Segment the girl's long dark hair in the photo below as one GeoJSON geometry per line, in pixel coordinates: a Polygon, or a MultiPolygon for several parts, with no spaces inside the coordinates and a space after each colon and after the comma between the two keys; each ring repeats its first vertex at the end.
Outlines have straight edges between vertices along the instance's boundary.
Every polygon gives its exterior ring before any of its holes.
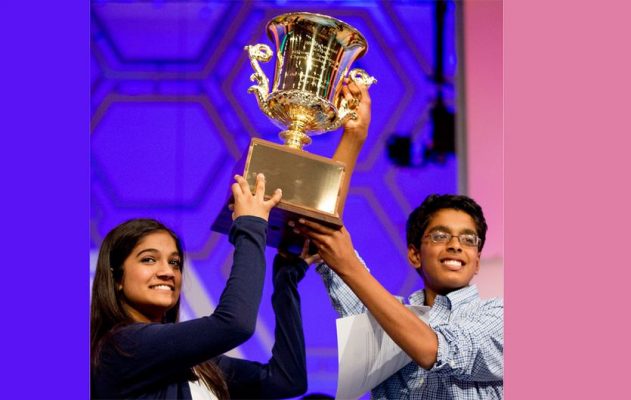
{"type": "MultiPolygon", "coordinates": [[[[124,262],[141,239],[149,234],[162,231],[167,233],[173,237],[180,256],[182,268],[184,264],[184,255],[181,242],[175,233],[158,221],[151,219],[133,219],[119,225],[107,234],[100,248],[92,289],[90,331],[91,368],[94,373],[98,368],[101,349],[116,330],[134,322],[123,306],[122,292],[116,289],[124,274],[123,266],[124,262]]],[[[191,379],[201,378],[220,400],[229,398],[227,385],[221,371],[214,363],[209,361],[194,367],[191,371],[191,379]]],[[[167,312],[163,322],[168,323],[178,322],[180,299],[176,305],[167,312]]]]}

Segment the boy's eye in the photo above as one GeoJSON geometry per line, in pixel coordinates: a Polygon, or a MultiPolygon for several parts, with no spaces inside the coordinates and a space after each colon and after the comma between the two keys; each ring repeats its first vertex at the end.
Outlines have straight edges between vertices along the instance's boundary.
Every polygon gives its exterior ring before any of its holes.
{"type": "Polygon", "coordinates": [[[468,234],[464,234],[460,236],[460,239],[463,244],[470,246],[476,246],[477,244],[477,237],[476,235],[468,234]]]}
{"type": "Polygon", "coordinates": [[[443,241],[448,241],[451,237],[452,236],[448,233],[440,231],[436,231],[432,233],[432,238],[436,241],[442,242],[443,241]]]}

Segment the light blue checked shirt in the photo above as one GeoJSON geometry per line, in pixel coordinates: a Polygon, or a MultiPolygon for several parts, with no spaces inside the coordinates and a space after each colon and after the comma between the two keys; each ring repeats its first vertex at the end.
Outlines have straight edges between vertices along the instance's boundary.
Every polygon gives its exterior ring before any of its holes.
{"type": "MultiPolygon", "coordinates": [[[[459,400],[490,399],[503,399],[503,300],[498,298],[486,300],[481,299],[476,288],[473,284],[443,296],[437,296],[429,314],[429,324],[438,336],[438,348],[437,361],[431,369],[427,370],[412,362],[374,388],[371,392],[372,399],[417,399],[432,400],[455,399],[459,400]]],[[[366,308],[345,283],[324,263],[315,268],[324,282],[334,306],[341,317],[366,312],[366,308]]],[[[408,299],[411,305],[424,305],[424,290],[415,291],[408,299]]]]}

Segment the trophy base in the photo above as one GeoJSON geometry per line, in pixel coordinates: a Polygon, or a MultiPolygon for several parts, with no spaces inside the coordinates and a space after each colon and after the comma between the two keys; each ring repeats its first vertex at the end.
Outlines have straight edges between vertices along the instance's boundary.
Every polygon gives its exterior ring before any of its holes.
{"type": "MultiPolygon", "coordinates": [[[[299,254],[306,238],[293,232],[293,228],[287,225],[289,221],[296,221],[300,218],[308,219],[333,228],[340,228],[343,224],[338,211],[339,197],[345,174],[345,165],[340,162],[285,146],[255,138],[251,141],[245,164],[243,175],[254,192],[256,175],[262,172],[266,178],[266,188],[265,197],[270,198],[276,188],[282,188],[283,196],[280,202],[270,213],[267,240],[267,245],[275,248],[279,248],[294,254],[299,254]]],[[[229,199],[212,225],[212,230],[222,233],[228,233],[232,222],[232,213],[227,207],[234,199],[229,199]]]]}

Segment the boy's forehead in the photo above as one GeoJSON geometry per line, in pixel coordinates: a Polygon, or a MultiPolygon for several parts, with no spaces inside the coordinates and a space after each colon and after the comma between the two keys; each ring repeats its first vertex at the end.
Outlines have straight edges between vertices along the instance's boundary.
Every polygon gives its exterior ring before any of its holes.
{"type": "Polygon", "coordinates": [[[477,228],[474,219],[467,213],[463,211],[454,209],[442,209],[433,213],[430,218],[427,228],[428,231],[440,226],[457,232],[464,231],[470,231],[477,232],[477,228]]]}

